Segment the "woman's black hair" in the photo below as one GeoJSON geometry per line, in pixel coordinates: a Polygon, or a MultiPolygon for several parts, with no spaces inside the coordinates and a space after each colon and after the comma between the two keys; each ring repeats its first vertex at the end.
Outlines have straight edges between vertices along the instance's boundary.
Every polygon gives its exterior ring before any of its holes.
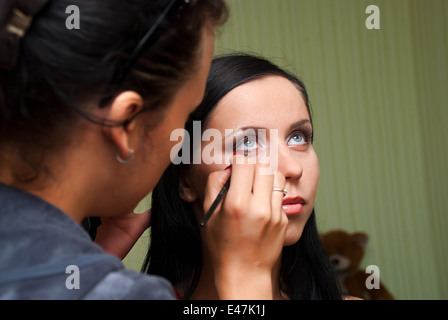
{"type": "Polygon", "coordinates": [[[105,107],[115,96],[124,91],[131,90],[140,94],[144,102],[144,110],[157,111],[147,122],[150,129],[163,119],[164,108],[199,66],[199,53],[202,36],[201,28],[221,25],[227,18],[227,10],[224,0],[56,0],[5,0],[0,12],[0,117],[0,164],[3,156],[14,150],[22,161],[20,166],[15,165],[13,175],[16,181],[23,183],[35,180],[41,171],[50,171],[45,165],[45,157],[48,152],[62,148],[74,138],[72,128],[83,118],[102,125],[127,125],[95,117],[93,109],[105,107]],[[32,22],[21,40],[10,31],[17,16],[25,16],[32,11],[32,22]],[[79,29],[68,29],[66,22],[70,15],[67,11],[68,6],[79,8],[79,29]],[[29,9],[38,4],[42,7],[37,10],[29,9]],[[151,31],[148,41],[142,41],[151,31]],[[9,67],[5,62],[14,61],[9,67]]]}
{"type": "MultiPolygon", "coordinates": [[[[194,291],[198,282],[202,268],[202,262],[201,241],[199,229],[191,204],[182,200],[179,195],[179,175],[182,164],[178,165],[171,164],[167,169],[152,194],[152,216],[151,239],[150,247],[141,271],[166,277],[172,283],[181,287],[184,298],[188,299],[194,291]]],[[[301,237],[298,242],[283,249],[280,277],[280,290],[291,299],[341,299],[341,294],[334,276],[334,272],[320,241],[315,218],[314,209],[305,226],[301,237]]],[[[205,128],[210,115],[215,106],[230,90],[244,83],[270,75],[278,75],[291,81],[301,93],[311,115],[310,102],[304,84],[297,77],[281,69],[272,63],[262,58],[245,54],[234,54],[219,57],[213,60],[207,83],[204,100],[191,116],[186,126],[186,130],[191,134],[193,121],[202,120],[202,129],[205,128]]]]}

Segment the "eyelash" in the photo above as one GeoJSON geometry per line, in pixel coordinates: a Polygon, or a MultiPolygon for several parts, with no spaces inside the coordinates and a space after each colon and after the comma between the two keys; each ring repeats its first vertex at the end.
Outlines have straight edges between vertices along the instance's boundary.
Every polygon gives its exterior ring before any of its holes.
{"type": "Polygon", "coordinates": [[[297,135],[301,135],[303,137],[306,144],[310,144],[312,141],[313,133],[311,128],[302,128],[304,129],[294,131],[290,136],[288,139],[288,140],[297,135]]]}
{"type": "MultiPolygon", "coordinates": [[[[251,139],[255,139],[257,144],[257,148],[254,149],[257,149],[258,147],[258,142],[259,144],[258,136],[249,136],[251,137],[245,136],[243,140],[236,141],[233,145],[233,152],[235,153],[237,150],[237,146],[238,146],[247,142],[248,140],[249,142],[249,138],[251,139]]],[[[244,149],[244,156],[248,157],[251,151],[245,148],[244,149]]]]}
{"type": "MultiPolygon", "coordinates": [[[[306,145],[311,144],[313,139],[313,132],[312,128],[305,127],[295,131],[289,136],[288,141],[294,137],[294,136],[299,135],[303,137],[306,145]]],[[[258,144],[262,142],[259,141],[259,139],[257,135],[255,136],[245,136],[243,140],[239,140],[234,143],[233,146],[233,150],[234,154],[237,151],[237,147],[241,146],[241,145],[246,143],[250,139],[255,139],[255,140],[257,144],[257,147],[251,150],[244,148],[243,147],[244,152],[244,156],[248,156],[254,151],[258,150],[259,145],[258,144]]]]}

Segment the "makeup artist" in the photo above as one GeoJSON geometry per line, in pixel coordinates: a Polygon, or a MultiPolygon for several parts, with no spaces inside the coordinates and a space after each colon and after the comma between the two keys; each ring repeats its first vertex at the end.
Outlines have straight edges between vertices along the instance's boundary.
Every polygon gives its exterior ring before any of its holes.
{"type": "MultiPolygon", "coordinates": [[[[172,129],[183,128],[189,115],[202,100],[214,46],[214,29],[224,22],[227,13],[223,0],[100,1],[90,0],[4,0],[0,10],[0,299],[169,299],[175,297],[171,283],[160,277],[144,275],[125,269],[120,260],[106,253],[92,241],[80,224],[86,217],[95,216],[110,220],[134,209],[138,202],[152,190],[170,162],[170,149],[176,143],[169,140],[172,129]],[[70,5],[78,6],[80,15],[80,29],[66,29],[66,8],[70,5]]],[[[286,225],[272,220],[270,206],[261,217],[246,216],[243,212],[221,210],[219,219],[211,219],[207,226],[218,231],[210,243],[217,272],[214,281],[221,298],[241,299],[248,298],[272,299],[267,271],[273,261],[261,259],[264,253],[281,250],[279,243],[266,241],[284,231],[286,225]],[[220,229],[217,223],[231,223],[236,219],[251,225],[253,232],[243,235],[230,228],[220,229]],[[242,252],[239,245],[242,235],[248,241],[242,252]]],[[[229,175],[228,170],[210,174],[205,200],[207,207],[213,201],[229,175]]],[[[245,176],[234,170],[235,182],[245,176]]],[[[273,175],[263,183],[273,185],[273,175]]]]}

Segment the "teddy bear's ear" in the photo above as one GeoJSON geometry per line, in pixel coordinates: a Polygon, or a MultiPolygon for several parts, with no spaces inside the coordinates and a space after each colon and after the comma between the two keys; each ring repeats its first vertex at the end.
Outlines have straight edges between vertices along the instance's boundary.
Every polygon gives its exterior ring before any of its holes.
{"type": "Polygon", "coordinates": [[[363,232],[356,232],[351,235],[351,240],[355,242],[363,248],[365,248],[368,242],[369,238],[367,234],[363,232]]]}

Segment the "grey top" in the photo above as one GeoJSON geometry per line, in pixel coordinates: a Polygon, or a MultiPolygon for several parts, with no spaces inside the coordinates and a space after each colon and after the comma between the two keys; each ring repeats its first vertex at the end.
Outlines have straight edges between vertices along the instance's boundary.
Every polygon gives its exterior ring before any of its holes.
{"type": "Polygon", "coordinates": [[[84,229],[61,210],[39,198],[26,192],[0,183],[0,299],[175,299],[174,289],[167,280],[160,277],[141,274],[135,271],[126,270],[119,259],[106,253],[97,245],[92,242],[90,237],[84,229]]]}

